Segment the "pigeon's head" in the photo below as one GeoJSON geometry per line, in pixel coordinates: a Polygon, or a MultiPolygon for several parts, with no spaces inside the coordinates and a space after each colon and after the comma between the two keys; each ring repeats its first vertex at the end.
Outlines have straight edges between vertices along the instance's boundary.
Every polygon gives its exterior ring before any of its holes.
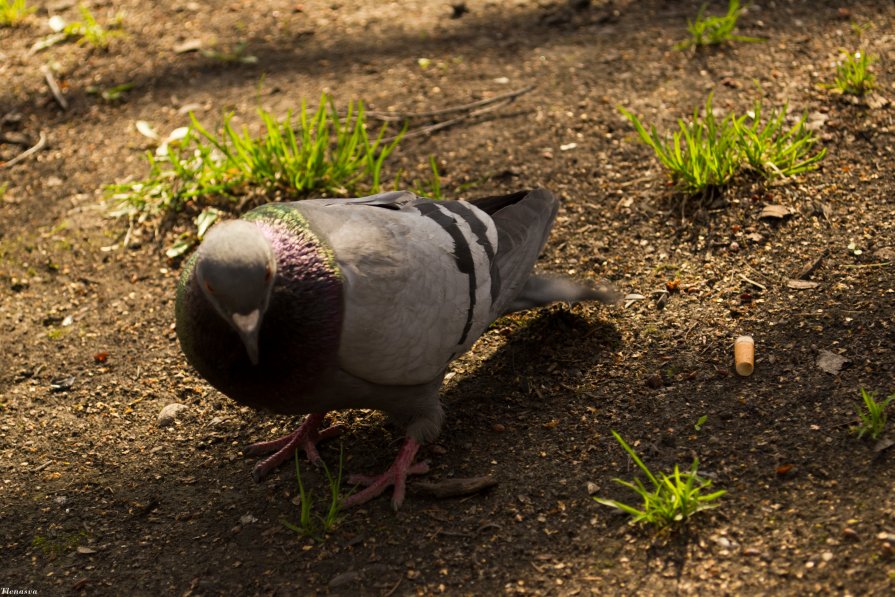
{"type": "Polygon", "coordinates": [[[242,220],[232,220],[217,225],[209,231],[198,250],[196,273],[201,290],[216,310],[235,330],[242,340],[252,363],[257,365],[259,357],[259,334],[262,321],[269,303],[276,271],[276,260],[270,243],[255,224],[242,220]]]}

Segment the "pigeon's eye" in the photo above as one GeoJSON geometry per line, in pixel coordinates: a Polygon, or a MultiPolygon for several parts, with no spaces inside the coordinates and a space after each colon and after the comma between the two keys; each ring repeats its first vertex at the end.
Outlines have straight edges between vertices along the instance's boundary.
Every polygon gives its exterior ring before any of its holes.
{"type": "Polygon", "coordinates": [[[272,274],[271,268],[269,266],[266,268],[265,277],[265,282],[266,282],[270,281],[272,274]]]}
{"type": "Polygon", "coordinates": [[[205,284],[206,289],[211,293],[214,293],[214,289],[210,283],[206,281],[205,284]]]}

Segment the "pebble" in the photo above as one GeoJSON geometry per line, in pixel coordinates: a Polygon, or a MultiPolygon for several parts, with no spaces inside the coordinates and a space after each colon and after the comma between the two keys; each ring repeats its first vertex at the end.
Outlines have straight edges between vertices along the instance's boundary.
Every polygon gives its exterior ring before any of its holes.
{"type": "Polygon", "coordinates": [[[180,415],[184,411],[188,409],[186,405],[178,403],[172,403],[165,406],[158,415],[157,424],[160,428],[171,426],[180,415]]]}

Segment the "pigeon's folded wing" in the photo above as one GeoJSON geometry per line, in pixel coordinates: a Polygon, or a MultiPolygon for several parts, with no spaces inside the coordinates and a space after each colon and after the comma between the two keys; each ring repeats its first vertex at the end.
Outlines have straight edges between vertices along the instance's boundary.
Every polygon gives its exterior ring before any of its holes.
{"type": "Polygon", "coordinates": [[[339,355],[341,368],[351,374],[377,384],[406,385],[425,383],[441,377],[448,363],[470,347],[492,320],[492,288],[490,272],[496,250],[497,232],[488,215],[464,202],[438,202],[417,198],[408,192],[380,195],[377,200],[307,201],[294,204],[317,235],[329,245],[343,277],[345,308],[339,355]]]}

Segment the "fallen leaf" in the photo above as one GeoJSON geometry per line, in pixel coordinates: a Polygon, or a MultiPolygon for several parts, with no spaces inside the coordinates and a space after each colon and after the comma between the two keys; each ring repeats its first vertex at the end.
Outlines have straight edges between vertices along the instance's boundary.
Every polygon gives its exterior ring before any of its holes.
{"type": "Polygon", "coordinates": [[[886,106],[890,103],[888,99],[880,95],[874,93],[866,96],[865,101],[868,107],[872,109],[878,109],[882,108],[886,106]]]}
{"type": "Polygon", "coordinates": [[[873,449],[874,453],[878,454],[891,447],[895,444],[895,437],[882,437],[875,444],[873,449]]]}
{"type": "Polygon", "coordinates": [[[72,388],[75,382],[75,376],[69,376],[62,378],[55,378],[50,381],[50,390],[53,392],[61,392],[66,391],[72,388]]]}
{"type": "Polygon", "coordinates": [[[190,39],[174,45],[172,49],[176,54],[180,54],[199,51],[202,46],[201,40],[197,39],[190,39]]]}
{"type": "Polygon", "coordinates": [[[787,475],[793,471],[795,465],[789,464],[784,464],[776,467],[776,474],[779,476],[783,476],[787,475]]]}
{"type": "Polygon", "coordinates": [[[819,286],[818,282],[796,279],[788,279],[786,284],[788,288],[796,289],[801,290],[806,290],[813,289],[819,286]]]}
{"type": "Polygon", "coordinates": [[[96,363],[105,363],[109,357],[109,353],[104,351],[96,353],[95,353],[93,357],[96,363]]]}
{"type": "Polygon", "coordinates": [[[159,135],[147,121],[141,120],[135,121],[135,127],[138,132],[144,136],[151,139],[158,141],[161,137],[159,135]]]}
{"type": "Polygon", "coordinates": [[[629,307],[635,302],[640,300],[644,300],[646,297],[640,294],[627,294],[624,298],[625,304],[625,308],[629,307]]]}
{"type": "Polygon", "coordinates": [[[764,207],[759,215],[759,219],[768,218],[782,219],[792,215],[792,211],[786,206],[775,204],[771,204],[764,207]]]}
{"type": "Polygon", "coordinates": [[[180,141],[187,137],[191,129],[190,127],[177,127],[164,139],[156,150],[156,155],[161,157],[166,155],[168,151],[168,147],[170,143],[180,141]]]}
{"type": "Polygon", "coordinates": [[[849,362],[847,358],[829,351],[821,349],[818,354],[816,365],[825,372],[835,375],[837,375],[845,364],[849,362]]]}

